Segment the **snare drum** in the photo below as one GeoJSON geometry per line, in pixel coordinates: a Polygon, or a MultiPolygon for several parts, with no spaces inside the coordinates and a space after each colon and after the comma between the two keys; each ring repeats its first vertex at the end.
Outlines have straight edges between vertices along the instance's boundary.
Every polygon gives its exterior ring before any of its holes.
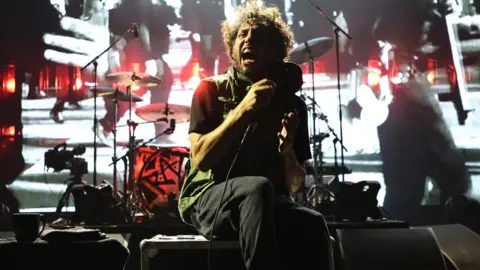
{"type": "Polygon", "coordinates": [[[135,191],[138,196],[141,207],[155,214],[156,209],[170,206],[178,201],[180,191],[185,175],[185,166],[188,160],[190,150],[186,147],[165,147],[150,146],[140,148],[136,155],[135,178],[135,191]]]}

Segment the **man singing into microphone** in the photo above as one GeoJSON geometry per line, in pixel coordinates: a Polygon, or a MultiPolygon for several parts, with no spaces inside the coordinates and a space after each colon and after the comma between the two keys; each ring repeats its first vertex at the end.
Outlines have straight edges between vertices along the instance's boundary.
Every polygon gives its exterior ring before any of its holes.
{"type": "Polygon", "coordinates": [[[216,239],[238,239],[247,269],[300,269],[314,266],[320,269],[328,269],[329,233],[324,219],[321,214],[293,203],[287,196],[291,193],[297,191],[304,181],[305,173],[302,164],[311,157],[308,134],[306,104],[294,94],[302,85],[301,71],[298,66],[283,62],[292,46],[293,35],[277,8],[259,6],[253,0],[250,5],[237,7],[237,19],[232,25],[225,21],[222,26],[224,43],[233,64],[225,74],[203,80],[196,90],[192,101],[190,127],[191,154],[189,171],[181,191],[179,209],[184,221],[194,226],[198,232],[207,237],[212,236],[216,239]],[[317,248],[297,248],[308,241],[317,248]],[[316,258],[313,261],[301,258],[316,258]]]}

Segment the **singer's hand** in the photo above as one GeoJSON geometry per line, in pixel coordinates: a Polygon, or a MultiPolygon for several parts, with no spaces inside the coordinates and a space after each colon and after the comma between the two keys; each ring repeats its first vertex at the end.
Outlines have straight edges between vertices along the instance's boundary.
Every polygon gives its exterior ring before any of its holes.
{"type": "Polygon", "coordinates": [[[279,139],[279,144],[278,149],[279,153],[283,155],[292,151],[293,151],[293,144],[295,133],[297,129],[298,125],[298,117],[296,113],[292,112],[286,114],[284,118],[282,120],[282,130],[276,134],[279,139]]]}
{"type": "Polygon", "coordinates": [[[255,83],[254,83],[240,104],[240,106],[245,112],[250,113],[257,111],[259,109],[266,107],[270,102],[273,96],[276,86],[274,82],[268,79],[263,79],[255,83]]]}
{"type": "MultiPolygon", "coordinates": [[[[63,17],[60,22],[62,29],[73,33],[75,37],[65,36],[47,33],[42,37],[46,45],[66,50],[71,52],[63,52],[53,49],[49,49],[45,50],[44,55],[45,59],[51,61],[61,64],[72,65],[82,67],[92,60],[96,56],[110,45],[110,32],[106,26],[95,25],[89,22],[69,17],[63,17]]],[[[98,75],[101,79],[108,69],[108,56],[106,52],[104,55],[97,60],[98,65],[97,69],[98,75]]]]}

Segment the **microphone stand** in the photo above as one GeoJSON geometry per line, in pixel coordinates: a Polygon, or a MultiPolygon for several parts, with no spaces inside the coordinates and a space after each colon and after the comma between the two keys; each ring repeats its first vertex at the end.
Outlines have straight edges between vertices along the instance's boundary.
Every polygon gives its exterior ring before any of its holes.
{"type": "Polygon", "coordinates": [[[80,69],[80,71],[84,71],[88,66],[93,65],[94,69],[93,70],[94,88],[93,86],[94,92],[94,120],[93,127],[94,137],[93,146],[94,154],[93,175],[93,186],[97,186],[97,127],[98,123],[97,116],[97,98],[98,94],[97,87],[97,82],[98,78],[97,72],[98,64],[98,60],[101,56],[107,52],[121,40],[126,36],[126,34],[132,31],[131,27],[130,29],[126,30],[123,34],[112,43],[103,51],[95,57],[93,59],[80,69]]]}
{"type": "MultiPolygon", "coordinates": [[[[308,0],[318,11],[321,15],[327,19],[335,28],[334,30],[336,47],[337,74],[337,83],[339,110],[340,136],[339,140],[343,142],[343,122],[342,118],[343,118],[341,107],[341,96],[340,73],[340,67],[339,44],[339,32],[343,33],[347,38],[351,40],[351,36],[347,33],[341,28],[317,5],[312,0],[308,0]]],[[[345,173],[343,172],[344,162],[344,146],[341,149],[341,154],[342,176],[342,182],[345,181],[345,173]]]]}

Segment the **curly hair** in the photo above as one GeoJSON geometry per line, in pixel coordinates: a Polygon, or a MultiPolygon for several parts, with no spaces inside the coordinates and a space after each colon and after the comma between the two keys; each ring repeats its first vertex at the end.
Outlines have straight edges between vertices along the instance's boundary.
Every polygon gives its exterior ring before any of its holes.
{"type": "Polygon", "coordinates": [[[223,41],[228,54],[232,61],[233,49],[234,44],[241,26],[246,23],[250,24],[261,25],[272,28],[273,33],[272,44],[278,44],[277,51],[278,49],[278,60],[287,60],[289,51],[293,48],[293,34],[290,28],[282,18],[281,13],[277,7],[273,6],[259,6],[255,0],[251,0],[249,5],[247,4],[238,6],[236,10],[236,20],[232,25],[227,21],[222,22],[222,29],[223,41]]]}

